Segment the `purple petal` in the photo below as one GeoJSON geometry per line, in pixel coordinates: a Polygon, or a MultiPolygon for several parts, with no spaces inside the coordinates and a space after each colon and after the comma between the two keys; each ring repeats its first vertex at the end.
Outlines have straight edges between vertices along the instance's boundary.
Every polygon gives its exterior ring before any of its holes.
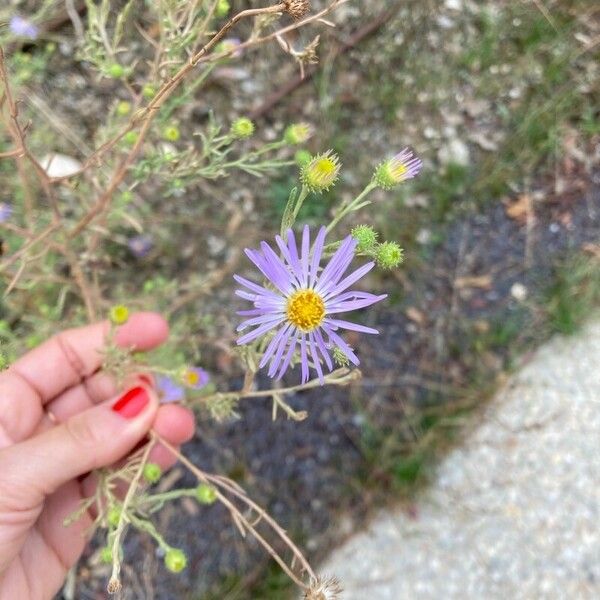
{"type": "Polygon", "coordinates": [[[272,339],[269,344],[263,355],[259,364],[259,368],[263,368],[267,364],[279,342],[282,337],[289,334],[289,333],[292,328],[292,324],[288,324],[283,326],[272,339]]]}
{"type": "Polygon", "coordinates": [[[302,369],[301,381],[303,384],[307,382],[309,378],[309,368],[307,355],[306,340],[305,335],[301,334],[300,342],[301,348],[301,371],[302,369]]]}
{"type": "Polygon", "coordinates": [[[320,329],[316,329],[314,332],[314,337],[318,347],[325,361],[330,372],[333,370],[333,364],[330,356],[322,336],[320,329]]]}
{"type": "Polygon", "coordinates": [[[257,284],[241,276],[234,274],[233,278],[240,284],[257,293],[257,294],[277,298],[281,298],[275,292],[257,284]]]}
{"type": "Polygon", "coordinates": [[[356,299],[350,300],[340,301],[338,297],[326,304],[326,310],[327,314],[333,314],[351,311],[361,309],[387,298],[386,294],[378,296],[371,294],[365,294],[364,297],[357,297],[356,299]]]}
{"type": "Polygon", "coordinates": [[[281,379],[288,368],[291,362],[297,343],[297,337],[290,337],[290,344],[288,352],[285,358],[277,375],[276,379],[279,380],[281,379]]]}
{"type": "Polygon", "coordinates": [[[282,294],[287,295],[290,285],[290,277],[277,271],[271,263],[257,251],[250,249],[245,249],[245,252],[249,259],[256,265],[266,278],[282,292],[282,294]]]}
{"type": "Polygon", "coordinates": [[[376,265],[373,261],[364,265],[346,277],[333,288],[323,293],[326,300],[336,295],[345,290],[365,275],[376,265]]]}
{"type": "Polygon", "coordinates": [[[374,334],[379,334],[378,330],[344,320],[326,319],[325,318],[325,322],[329,325],[331,325],[336,328],[340,328],[359,332],[363,333],[374,334]]]}
{"type": "Polygon", "coordinates": [[[291,262],[290,264],[297,276],[298,281],[301,283],[302,277],[302,269],[295,238],[293,231],[290,228],[287,232],[288,247],[290,255],[291,262]]]}
{"type": "Polygon", "coordinates": [[[312,357],[314,365],[318,375],[319,380],[322,386],[325,382],[319,356],[316,350],[314,337],[311,331],[308,336],[310,347],[310,353],[312,357]]]}
{"type": "Polygon", "coordinates": [[[310,278],[309,287],[313,287],[317,279],[318,272],[323,250],[326,231],[326,227],[321,227],[315,241],[314,246],[311,266],[310,271],[310,278]]]}
{"type": "Polygon", "coordinates": [[[349,235],[342,243],[320,275],[319,281],[315,287],[315,291],[322,292],[326,289],[335,285],[354,257],[354,250],[356,246],[356,240],[349,235]]]}
{"type": "Polygon", "coordinates": [[[264,315],[243,321],[237,328],[236,331],[239,332],[249,327],[252,327],[256,325],[260,325],[266,323],[283,320],[282,315],[276,315],[268,314],[264,315]]]}
{"type": "Polygon", "coordinates": [[[305,225],[303,230],[302,241],[301,262],[303,278],[302,281],[302,285],[306,288],[308,284],[309,264],[310,240],[310,231],[308,225],[305,225]]]}
{"type": "Polygon", "coordinates": [[[237,341],[237,345],[243,345],[248,343],[256,339],[267,332],[274,328],[283,321],[283,317],[278,321],[270,322],[263,325],[239,338],[237,341]]]}
{"type": "Polygon", "coordinates": [[[281,280],[286,282],[286,293],[290,292],[292,288],[292,279],[293,275],[273,250],[270,245],[263,241],[261,243],[261,247],[266,260],[270,263],[281,278],[281,280]]]}
{"type": "Polygon", "coordinates": [[[272,360],[268,373],[269,377],[274,377],[278,369],[286,347],[290,337],[282,336],[272,360]]]}

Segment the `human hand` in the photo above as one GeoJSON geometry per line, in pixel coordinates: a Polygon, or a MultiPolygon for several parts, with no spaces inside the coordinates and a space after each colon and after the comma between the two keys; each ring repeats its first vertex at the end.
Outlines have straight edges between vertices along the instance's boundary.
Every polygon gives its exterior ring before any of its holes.
{"type": "MultiPolygon", "coordinates": [[[[109,325],[104,322],[62,332],[28,353],[0,374],[0,599],[43,600],[52,598],[62,584],[67,572],[80,556],[86,543],[86,532],[93,521],[87,512],[69,528],[63,525],[64,519],[76,510],[82,499],[93,494],[94,477],[82,477],[97,468],[109,465],[123,458],[153,429],[175,446],[192,438],[194,427],[193,413],[178,405],[160,405],[148,379],[132,382],[127,392],[119,394],[112,379],[100,370],[102,357],[100,353],[109,325]]],[[[161,316],[154,313],[136,313],[118,330],[116,340],[119,345],[144,350],[160,345],[168,336],[168,326],[161,316]]],[[[152,450],[151,460],[165,469],[175,461],[166,449],[159,446],[152,450]]]]}

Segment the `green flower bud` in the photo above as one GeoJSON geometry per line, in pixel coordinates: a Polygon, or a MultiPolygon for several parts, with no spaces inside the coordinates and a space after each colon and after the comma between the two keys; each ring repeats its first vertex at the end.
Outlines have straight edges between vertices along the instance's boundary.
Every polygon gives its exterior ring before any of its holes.
{"type": "Polygon", "coordinates": [[[148,99],[152,99],[156,94],[156,88],[151,84],[145,84],[142,89],[142,94],[144,98],[148,99]]]}
{"type": "Polygon", "coordinates": [[[128,204],[132,201],[134,196],[132,191],[130,190],[125,190],[119,194],[119,201],[123,204],[128,204]]]}
{"type": "Polygon", "coordinates": [[[124,116],[128,115],[131,111],[131,103],[126,101],[120,101],[117,105],[116,111],[119,116],[124,116]]]}
{"type": "Polygon", "coordinates": [[[137,141],[139,137],[139,136],[138,132],[131,130],[133,131],[128,131],[123,137],[124,142],[128,145],[133,146],[137,141]]]}
{"type": "Polygon", "coordinates": [[[378,246],[375,257],[377,263],[381,268],[390,269],[397,267],[403,260],[403,249],[395,242],[384,242],[378,246]]]}
{"type": "Polygon", "coordinates": [[[110,526],[114,528],[118,526],[121,516],[121,508],[116,506],[112,506],[109,510],[107,514],[107,521],[110,526]]]}
{"type": "Polygon", "coordinates": [[[297,150],[294,156],[294,160],[299,167],[302,167],[307,164],[313,159],[312,155],[309,151],[302,149],[297,150]]]}
{"type": "Polygon", "coordinates": [[[125,73],[125,68],[121,65],[117,63],[112,63],[108,68],[107,72],[110,77],[117,79],[123,77],[125,73]]]}
{"type": "Polygon", "coordinates": [[[337,346],[333,348],[332,354],[334,361],[338,366],[346,368],[350,365],[350,361],[344,352],[337,346]]]}
{"type": "Polygon", "coordinates": [[[219,0],[216,7],[215,12],[216,17],[220,18],[224,17],[228,15],[230,10],[230,2],[227,0],[219,0]]]}
{"type": "Polygon", "coordinates": [[[112,548],[109,546],[104,546],[100,551],[100,561],[106,564],[111,564],[113,560],[113,555],[112,548]]]}
{"type": "Polygon", "coordinates": [[[360,225],[352,229],[351,234],[353,238],[357,241],[358,250],[367,253],[372,253],[377,243],[378,234],[370,225],[360,225]]]}
{"type": "Polygon", "coordinates": [[[143,472],[143,476],[146,481],[153,484],[159,481],[162,475],[162,470],[160,466],[153,463],[149,463],[144,466],[143,472]]]}
{"type": "Polygon", "coordinates": [[[410,149],[406,148],[395,156],[383,162],[376,168],[372,181],[378,186],[383,189],[388,190],[392,189],[404,181],[415,177],[420,171],[422,167],[422,162],[410,149]]]}
{"type": "Polygon", "coordinates": [[[312,125],[308,123],[303,122],[299,123],[293,124],[287,127],[284,133],[284,140],[291,145],[296,145],[304,143],[314,134],[314,129],[312,125]]]}
{"type": "Polygon", "coordinates": [[[187,559],[186,555],[183,551],[179,549],[171,548],[166,553],[164,560],[165,565],[168,570],[174,573],[178,573],[182,571],[186,568],[187,563],[187,559]]]}
{"type": "Polygon", "coordinates": [[[122,325],[126,323],[129,317],[129,309],[124,305],[116,305],[110,308],[109,315],[110,321],[115,325],[122,325]]]}
{"type": "Polygon", "coordinates": [[[241,117],[234,121],[231,126],[230,133],[234,138],[241,139],[247,138],[253,135],[255,129],[255,125],[249,118],[245,117],[241,117]]]}
{"type": "Polygon", "coordinates": [[[317,155],[308,163],[301,167],[301,182],[314,192],[321,192],[330,188],[337,180],[341,166],[338,156],[332,150],[328,150],[327,152],[317,155]]]}
{"type": "Polygon", "coordinates": [[[196,498],[199,503],[207,505],[213,504],[217,499],[217,491],[215,487],[204,483],[198,485],[196,489],[196,498]]]}
{"type": "Polygon", "coordinates": [[[164,139],[171,142],[177,142],[180,138],[180,131],[177,126],[171,125],[164,128],[162,132],[162,135],[164,139]]]}

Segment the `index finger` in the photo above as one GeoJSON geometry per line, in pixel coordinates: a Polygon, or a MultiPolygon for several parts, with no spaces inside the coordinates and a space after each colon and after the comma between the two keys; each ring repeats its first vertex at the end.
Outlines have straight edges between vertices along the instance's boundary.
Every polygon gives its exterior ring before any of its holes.
{"type": "MultiPolygon", "coordinates": [[[[62,392],[79,383],[99,369],[103,360],[102,351],[110,325],[105,321],[82,327],[66,330],[57,334],[13,363],[6,374],[13,371],[24,380],[37,393],[43,405],[62,392]]],[[[168,325],[160,314],[149,312],[141,312],[132,314],[127,322],[118,329],[115,340],[119,346],[140,350],[148,350],[164,342],[168,335],[168,325]]]]}

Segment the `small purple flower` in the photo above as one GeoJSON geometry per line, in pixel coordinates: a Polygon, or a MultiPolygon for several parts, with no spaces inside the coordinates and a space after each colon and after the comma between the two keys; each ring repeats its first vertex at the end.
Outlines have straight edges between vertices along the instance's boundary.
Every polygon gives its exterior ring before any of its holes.
{"type": "Polygon", "coordinates": [[[210,380],[210,376],[207,371],[200,367],[192,367],[188,369],[188,374],[186,374],[186,381],[192,389],[200,389],[206,385],[210,380]]]}
{"type": "Polygon", "coordinates": [[[9,220],[12,214],[13,210],[11,205],[5,202],[0,202],[0,223],[5,222],[9,220]]]}
{"type": "Polygon", "coordinates": [[[159,376],[157,379],[157,386],[161,403],[181,402],[185,397],[185,392],[183,387],[178,385],[174,380],[166,376],[159,376]]]}
{"type": "Polygon", "coordinates": [[[153,247],[153,241],[151,237],[147,235],[138,235],[130,238],[127,243],[129,249],[135,257],[140,258],[146,257],[153,247]]]}
{"type": "Polygon", "coordinates": [[[261,242],[261,251],[246,248],[245,253],[275,289],[269,289],[235,274],[234,279],[247,289],[235,291],[239,297],[253,302],[255,308],[237,313],[250,318],[240,324],[238,332],[253,326],[257,328],[239,337],[237,344],[247,344],[269,333],[274,333],[260,362],[260,369],[270,363],[268,375],[280,379],[289,367],[298,348],[300,357],[302,384],[309,380],[309,359],[324,384],[322,360],[331,372],[334,366],[329,350],[343,353],[356,366],[360,362],[351,348],[337,332],[342,329],[377,335],[377,330],[337,318],[337,314],[364,308],[384,299],[386,295],[379,296],[366,292],[346,290],[373,268],[375,262],[370,262],[348,275],[344,275],[353,260],[357,242],[351,235],[346,238],[324,268],[320,268],[326,233],[324,226],[319,231],[311,254],[309,228],[305,225],[299,253],[293,231],[287,230],[287,243],[278,235],[276,239],[282,258],[265,241],[261,242]]]}
{"type": "Polygon", "coordinates": [[[16,36],[24,37],[32,39],[36,39],[38,36],[40,31],[38,27],[28,20],[18,15],[15,15],[11,17],[9,24],[10,31],[16,36]]]}

